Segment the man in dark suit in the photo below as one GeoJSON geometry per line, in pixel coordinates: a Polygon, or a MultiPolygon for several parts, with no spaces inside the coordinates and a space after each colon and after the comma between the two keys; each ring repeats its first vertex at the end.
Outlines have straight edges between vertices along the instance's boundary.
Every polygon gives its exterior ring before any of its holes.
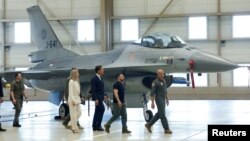
{"type": "Polygon", "coordinates": [[[92,100],[96,101],[95,102],[95,112],[94,114],[92,128],[93,126],[93,131],[104,131],[104,130],[101,125],[102,120],[105,109],[103,102],[105,97],[106,97],[104,91],[104,82],[102,78],[102,77],[104,74],[104,70],[102,66],[100,65],[99,65],[95,67],[95,70],[96,74],[91,80],[91,84],[92,100]]]}
{"type": "MultiPolygon", "coordinates": [[[[3,86],[2,81],[2,77],[0,75],[0,105],[3,101],[3,96],[4,98],[3,91],[3,87],[2,89],[3,86]]],[[[0,131],[3,132],[1,131],[6,131],[6,129],[3,129],[1,126],[1,122],[0,125],[0,131]]]]}

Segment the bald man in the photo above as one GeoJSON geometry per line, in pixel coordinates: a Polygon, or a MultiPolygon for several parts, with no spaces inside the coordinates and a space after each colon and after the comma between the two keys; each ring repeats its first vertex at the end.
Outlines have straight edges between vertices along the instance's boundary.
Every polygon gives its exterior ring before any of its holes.
{"type": "Polygon", "coordinates": [[[165,114],[165,106],[166,104],[169,105],[169,100],[167,94],[167,86],[166,81],[164,78],[165,75],[164,70],[160,69],[158,69],[157,72],[157,78],[153,81],[151,89],[151,99],[152,103],[151,104],[151,108],[154,109],[155,107],[155,102],[158,109],[158,111],[154,116],[149,122],[145,124],[145,126],[150,133],[152,132],[151,128],[154,124],[154,123],[160,119],[161,119],[161,122],[164,129],[164,133],[167,134],[172,134],[172,132],[169,128],[168,121],[165,114]]]}

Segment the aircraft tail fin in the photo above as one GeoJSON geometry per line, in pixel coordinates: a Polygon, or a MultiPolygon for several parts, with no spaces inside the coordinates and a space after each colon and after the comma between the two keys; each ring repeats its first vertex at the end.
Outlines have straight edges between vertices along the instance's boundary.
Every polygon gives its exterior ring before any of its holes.
{"type": "Polygon", "coordinates": [[[33,52],[29,55],[31,60],[31,62],[35,63],[57,58],[69,56],[73,56],[78,55],[66,49],[64,49],[61,43],[50,25],[41,10],[39,6],[33,6],[29,8],[27,8],[28,16],[29,14],[31,28],[32,34],[33,39],[38,49],[38,51],[37,52],[33,52]]]}

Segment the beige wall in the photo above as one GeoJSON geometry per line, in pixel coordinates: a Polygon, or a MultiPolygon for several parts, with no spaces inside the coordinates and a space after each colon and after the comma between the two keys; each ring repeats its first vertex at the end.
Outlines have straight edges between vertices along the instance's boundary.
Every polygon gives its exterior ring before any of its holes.
{"type": "Polygon", "coordinates": [[[188,88],[170,88],[168,92],[169,94],[170,99],[187,100],[208,100],[206,99],[213,100],[223,99],[228,100],[235,100],[233,99],[240,100],[249,100],[250,98],[250,88],[242,87],[223,87],[217,88],[219,87],[209,87],[205,88],[194,88],[196,89],[188,88]]]}
{"type": "MultiPolygon", "coordinates": [[[[225,100],[235,100],[233,99],[240,100],[250,100],[250,88],[242,87],[225,87],[217,88],[219,87],[201,88],[194,88],[196,89],[190,88],[173,87],[168,89],[169,98],[173,100],[225,100]]],[[[32,89],[27,89],[26,92],[29,98],[29,100],[34,101],[39,101],[39,100],[43,101],[47,101],[48,99],[48,92],[36,91],[32,89]]],[[[4,92],[5,96],[4,98],[5,100],[9,100],[9,95],[8,90],[5,89],[4,92]]]]}

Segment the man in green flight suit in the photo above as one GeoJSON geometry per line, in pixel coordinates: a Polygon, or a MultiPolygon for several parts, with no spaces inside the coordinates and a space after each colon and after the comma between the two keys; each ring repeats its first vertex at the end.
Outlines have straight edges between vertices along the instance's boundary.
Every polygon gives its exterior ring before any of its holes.
{"type": "Polygon", "coordinates": [[[161,122],[163,127],[165,131],[164,133],[167,134],[172,134],[172,132],[169,128],[168,121],[165,114],[165,106],[166,104],[169,105],[169,100],[167,94],[167,86],[166,81],[164,78],[165,75],[164,70],[160,69],[158,69],[157,72],[157,79],[154,80],[152,84],[151,93],[151,99],[152,103],[151,104],[151,108],[154,109],[155,107],[155,102],[158,109],[158,111],[154,116],[149,122],[145,124],[145,126],[150,133],[152,132],[151,128],[155,122],[161,119],[161,122]]]}

